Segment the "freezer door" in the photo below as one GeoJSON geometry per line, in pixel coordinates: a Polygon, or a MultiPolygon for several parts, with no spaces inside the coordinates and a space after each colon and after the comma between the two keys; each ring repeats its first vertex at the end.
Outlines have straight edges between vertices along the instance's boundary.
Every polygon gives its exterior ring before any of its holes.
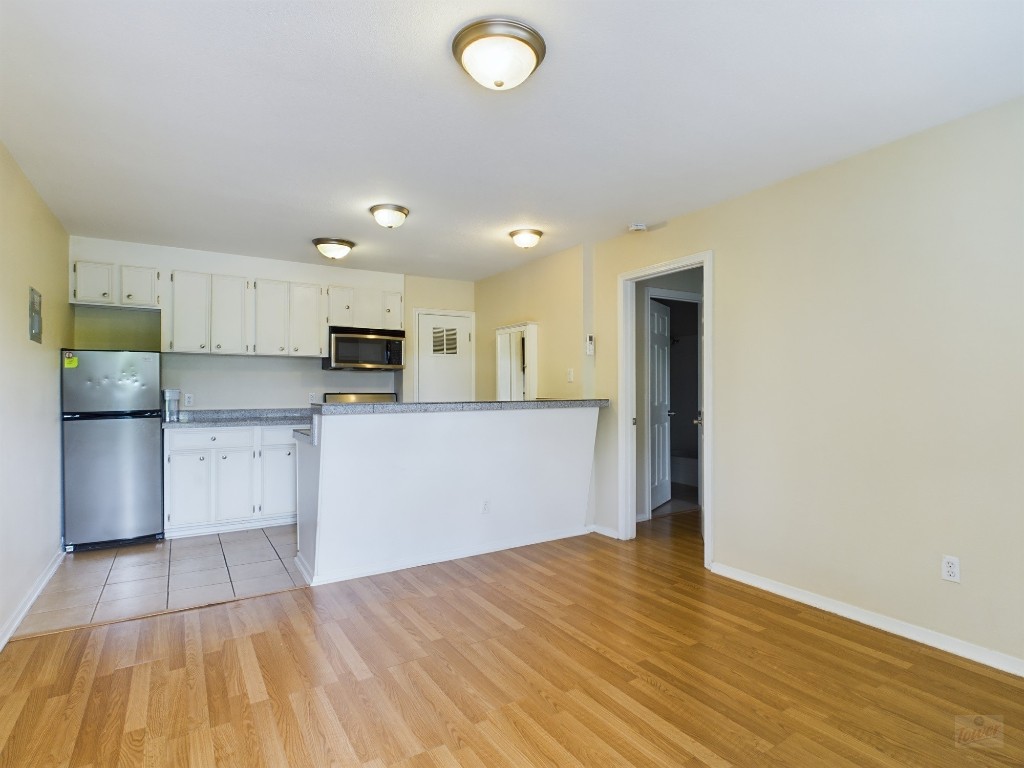
{"type": "Polygon", "coordinates": [[[163,531],[161,421],[157,418],[121,418],[65,421],[63,425],[64,455],[64,533],[66,546],[139,537],[159,533],[163,531]]]}
{"type": "Polygon", "coordinates": [[[68,413],[113,412],[157,410],[161,409],[160,374],[160,354],[153,352],[62,350],[62,412],[68,413]]]}

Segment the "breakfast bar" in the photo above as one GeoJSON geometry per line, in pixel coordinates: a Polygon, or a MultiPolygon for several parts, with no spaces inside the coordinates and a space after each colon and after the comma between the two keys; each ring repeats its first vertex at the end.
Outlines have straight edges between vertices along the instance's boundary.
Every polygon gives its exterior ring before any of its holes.
{"type": "Polygon", "coordinates": [[[497,402],[333,404],[314,405],[310,430],[296,430],[298,487],[298,566],[309,583],[316,585],[578,535],[586,532],[598,414],[608,399],[497,402]]]}

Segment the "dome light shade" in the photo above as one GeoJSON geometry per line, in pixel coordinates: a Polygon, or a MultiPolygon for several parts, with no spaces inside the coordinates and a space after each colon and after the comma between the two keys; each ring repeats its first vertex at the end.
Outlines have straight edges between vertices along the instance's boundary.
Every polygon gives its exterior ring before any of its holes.
{"type": "Polygon", "coordinates": [[[537,31],[519,22],[506,19],[494,18],[472,23],[458,32],[453,41],[452,48],[455,59],[474,80],[485,87],[494,90],[508,90],[517,86],[527,79],[543,60],[546,52],[545,42],[537,31]]]}
{"type": "Polygon", "coordinates": [[[535,229],[518,229],[510,232],[509,234],[514,244],[519,247],[524,249],[531,248],[537,245],[543,233],[539,230],[535,229]]]}
{"type": "Polygon", "coordinates": [[[379,204],[373,206],[369,209],[375,220],[381,226],[387,228],[396,228],[401,226],[409,214],[409,209],[395,204],[379,204]]]}
{"type": "Polygon", "coordinates": [[[320,253],[327,258],[334,259],[339,259],[343,258],[355,247],[355,243],[347,240],[330,238],[317,238],[312,241],[320,253]]]}

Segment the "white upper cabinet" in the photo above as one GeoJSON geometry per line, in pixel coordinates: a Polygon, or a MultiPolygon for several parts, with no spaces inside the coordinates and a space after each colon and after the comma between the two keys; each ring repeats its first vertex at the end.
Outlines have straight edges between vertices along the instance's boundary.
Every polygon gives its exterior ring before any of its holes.
{"type": "Polygon", "coordinates": [[[318,284],[307,284],[291,283],[289,287],[289,329],[288,333],[289,347],[288,354],[295,356],[321,357],[322,353],[321,347],[322,327],[320,302],[322,290],[318,284]]]}
{"type": "Polygon", "coordinates": [[[333,326],[351,327],[355,325],[354,319],[355,313],[354,309],[355,297],[353,287],[332,285],[328,289],[328,312],[327,317],[328,325],[333,326]]]}
{"type": "Polygon", "coordinates": [[[157,289],[159,274],[156,269],[147,267],[127,266],[122,266],[120,270],[121,276],[120,304],[130,306],[156,307],[159,303],[157,289]]]}
{"type": "Polygon", "coordinates": [[[175,352],[209,353],[210,349],[211,279],[210,274],[180,271],[176,271],[171,274],[172,287],[172,338],[169,350],[175,352]]]}
{"type": "Polygon", "coordinates": [[[382,293],[382,323],[380,327],[385,329],[398,330],[403,329],[403,318],[402,293],[395,291],[387,291],[382,293]]]}
{"type": "Polygon", "coordinates": [[[290,286],[289,282],[259,279],[256,282],[256,328],[255,353],[259,355],[288,355],[289,303],[290,286]]]}
{"type": "Polygon", "coordinates": [[[211,352],[215,354],[246,354],[250,352],[250,342],[246,331],[247,327],[246,299],[249,281],[241,277],[218,275],[212,275],[211,280],[210,330],[211,352]]]}
{"type": "Polygon", "coordinates": [[[74,271],[75,275],[75,288],[73,294],[75,300],[82,303],[115,304],[114,284],[114,265],[101,263],[80,261],[75,263],[74,271]]]}

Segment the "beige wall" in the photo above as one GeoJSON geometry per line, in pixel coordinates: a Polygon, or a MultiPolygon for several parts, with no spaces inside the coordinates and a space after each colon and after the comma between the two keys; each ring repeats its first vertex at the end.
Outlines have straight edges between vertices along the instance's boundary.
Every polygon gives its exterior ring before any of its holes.
{"type": "Polygon", "coordinates": [[[401,396],[404,402],[412,399],[415,379],[418,338],[415,315],[416,309],[429,310],[444,310],[475,311],[474,283],[468,281],[450,280],[406,275],[404,294],[404,325],[406,332],[406,366],[402,374],[403,391],[401,396]]]}
{"type": "Polygon", "coordinates": [[[0,643],[6,638],[18,613],[60,549],[61,521],[61,479],[59,397],[59,348],[71,345],[72,336],[67,277],[68,235],[37,194],[7,150],[0,144],[0,291],[0,643]],[[28,340],[28,299],[30,286],[41,292],[43,313],[43,344],[28,340]]]}
{"type": "Polygon", "coordinates": [[[531,321],[538,323],[538,398],[579,398],[584,396],[583,360],[585,344],[583,310],[583,250],[578,248],[528,263],[522,267],[478,282],[476,286],[477,330],[477,400],[491,400],[496,396],[496,328],[531,321]],[[568,368],[574,369],[574,383],[567,382],[568,368]]]}
{"type": "MultiPolygon", "coordinates": [[[[1024,100],[1018,100],[676,220],[643,236],[628,235],[594,246],[594,328],[598,341],[595,395],[612,397],[613,407],[602,412],[598,437],[595,524],[610,529],[617,524],[618,275],[710,249],[714,252],[715,561],[1024,660],[1024,556],[1024,225],[1024,100]],[[960,556],[963,581],[957,586],[938,578],[943,553],[960,556]]],[[[570,270],[558,271],[576,258],[570,251],[480,283],[476,299],[481,318],[492,300],[500,305],[502,321],[528,318],[537,305],[525,287],[562,297],[566,324],[577,329],[583,308],[570,270]],[[547,282],[556,271],[564,282],[556,287],[547,282]]],[[[574,337],[547,338],[546,359],[558,360],[578,354],[574,337]]],[[[478,377],[493,381],[485,358],[478,377]]]]}
{"type": "Polygon", "coordinates": [[[144,309],[116,308],[80,304],[72,305],[74,328],[74,346],[79,349],[160,351],[161,339],[161,321],[160,310],[144,309]]]}

